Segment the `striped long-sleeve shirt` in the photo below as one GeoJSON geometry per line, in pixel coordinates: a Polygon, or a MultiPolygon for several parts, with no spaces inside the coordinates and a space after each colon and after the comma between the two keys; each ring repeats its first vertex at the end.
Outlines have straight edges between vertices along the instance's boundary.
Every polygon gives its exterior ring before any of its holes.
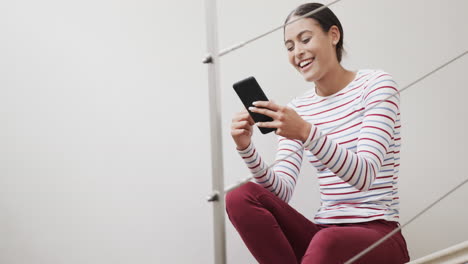
{"type": "Polygon", "coordinates": [[[399,168],[400,126],[399,95],[397,85],[389,74],[379,70],[359,70],[354,80],[339,92],[327,97],[319,96],[312,90],[293,100],[289,105],[305,120],[313,125],[307,142],[279,137],[278,149],[276,158],[279,162],[272,168],[261,172],[267,166],[252,143],[246,150],[238,151],[253,175],[256,182],[277,195],[281,199],[288,202],[292,195],[300,172],[303,156],[307,156],[308,160],[317,170],[320,191],[321,205],[315,216],[315,222],[324,224],[361,222],[379,219],[398,221],[399,213],[399,201],[397,185],[399,168]],[[287,158],[293,152],[297,152],[287,158]]]}

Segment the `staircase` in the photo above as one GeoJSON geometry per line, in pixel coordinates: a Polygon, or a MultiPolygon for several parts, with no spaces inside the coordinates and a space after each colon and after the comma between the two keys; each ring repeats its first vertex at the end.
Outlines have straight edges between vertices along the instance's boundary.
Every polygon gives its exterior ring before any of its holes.
{"type": "Polygon", "coordinates": [[[468,264],[468,240],[461,243],[453,246],[433,253],[424,257],[415,260],[408,263],[409,264],[464,264],[468,264]]]}

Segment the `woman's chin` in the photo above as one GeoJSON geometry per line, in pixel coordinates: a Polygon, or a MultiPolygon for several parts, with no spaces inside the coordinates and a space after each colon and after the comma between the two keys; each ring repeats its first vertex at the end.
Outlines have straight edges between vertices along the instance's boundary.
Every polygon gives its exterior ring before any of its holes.
{"type": "Polygon", "coordinates": [[[308,82],[315,82],[317,78],[315,77],[317,76],[311,75],[303,74],[304,80],[308,82]]]}
{"type": "Polygon", "coordinates": [[[302,75],[305,81],[310,82],[315,82],[321,79],[322,76],[322,72],[317,71],[317,69],[309,69],[309,70],[305,72],[301,72],[302,75]]]}

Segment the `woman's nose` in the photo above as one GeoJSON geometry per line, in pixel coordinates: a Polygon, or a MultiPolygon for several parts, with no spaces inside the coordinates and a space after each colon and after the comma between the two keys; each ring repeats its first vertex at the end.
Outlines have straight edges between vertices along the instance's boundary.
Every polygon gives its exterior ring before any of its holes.
{"type": "Polygon", "coordinates": [[[301,59],[304,57],[304,53],[305,53],[303,48],[299,46],[295,49],[295,54],[296,58],[301,59]]]}

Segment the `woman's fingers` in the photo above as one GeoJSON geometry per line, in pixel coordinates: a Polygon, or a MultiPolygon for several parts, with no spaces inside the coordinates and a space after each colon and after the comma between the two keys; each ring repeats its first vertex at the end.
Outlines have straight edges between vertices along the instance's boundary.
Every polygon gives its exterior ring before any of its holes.
{"type": "Polygon", "coordinates": [[[281,126],[281,122],[277,121],[273,121],[269,122],[259,122],[255,124],[259,127],[272,128],[279,128],[281,126]]]}
{"type": "Polygon", "coordinates": [[[248,113],[246,109],[247,117],[247,121],[248,121],[250,125],[254,125],[255,123],[253,119],[249,113],[248,113]]]}
{"type": "Polygon", "coordinates": [[[260,107],[267,108],[271,110],[276,111],[281,110],[282,106],[279,105],[271,101],[257,101],[252,104],[256,107],[260,107]]]}
{"type": "Polygon", "coordinates": [[[274,119],[277,119],[278,117],[278,113],[269,109],[264,108],[250,107],[249,106],[249,110],[253,112],[261,114],[266,115],[274,119]]]}
{"type": "Polygon", "coordinates": [[[247,109],[236,114],[235,115],[232,120],[232,122],[245,121],[243,120],[249,121],[247,122],[251,125],[254,125],[255,123],[251,116],[250,115],[247,111],[247,109]]]}
{"type": "Polygon", "coordinates": [[[250,131],[246,129],[232,129],[231,131],[231,135],[234,136],[245,135],[249,135],[250,131]]]}
{"type": "MultiPolygon", "coordinates": [[[[259,122],[255,124],[259,127],[270,128],[276,128],[276,133],[277,135],[293,139],[298,139],[302,141],[306,140],[311,130],[311,124],[306,121],[293,109],[289,107],[278,105],[270,101],[258,101],[253,103],[256,107],[249,107],[249,111],[256,113],[265,115],[271,117],[274,121],[266,122],[259,122]]],[[[238,135],[237,138],[245,138],[244,136],[252,136],[254,122],[247,111],[243,111],[235,115],[232,122],[233,136],[238,135]],[[248,133],[244,131],[245,129],[248,133]],[[248,134],[241,134],[246,133],[248,134]]],[[[246,146],[251,141],[243,140],[245,141],[238,140],[238,145],[246,146]]]]}
{"type": "Polygon", "coordinates": [[[231,125],[231,135],[236,145],[238,150],[242,150],[247,148],[251,142],[251,137],[253,133],[253,127],[254,123],[249,114],[246,110],[244,110],[235,114],[232,120],[231,125]]]}
{"type": "Polygon", "coordinates": [[[250,129],[252,125],[246,120],[241,120],[243,121],[232,122],[231,127],[233,129],[250,129]]]}

